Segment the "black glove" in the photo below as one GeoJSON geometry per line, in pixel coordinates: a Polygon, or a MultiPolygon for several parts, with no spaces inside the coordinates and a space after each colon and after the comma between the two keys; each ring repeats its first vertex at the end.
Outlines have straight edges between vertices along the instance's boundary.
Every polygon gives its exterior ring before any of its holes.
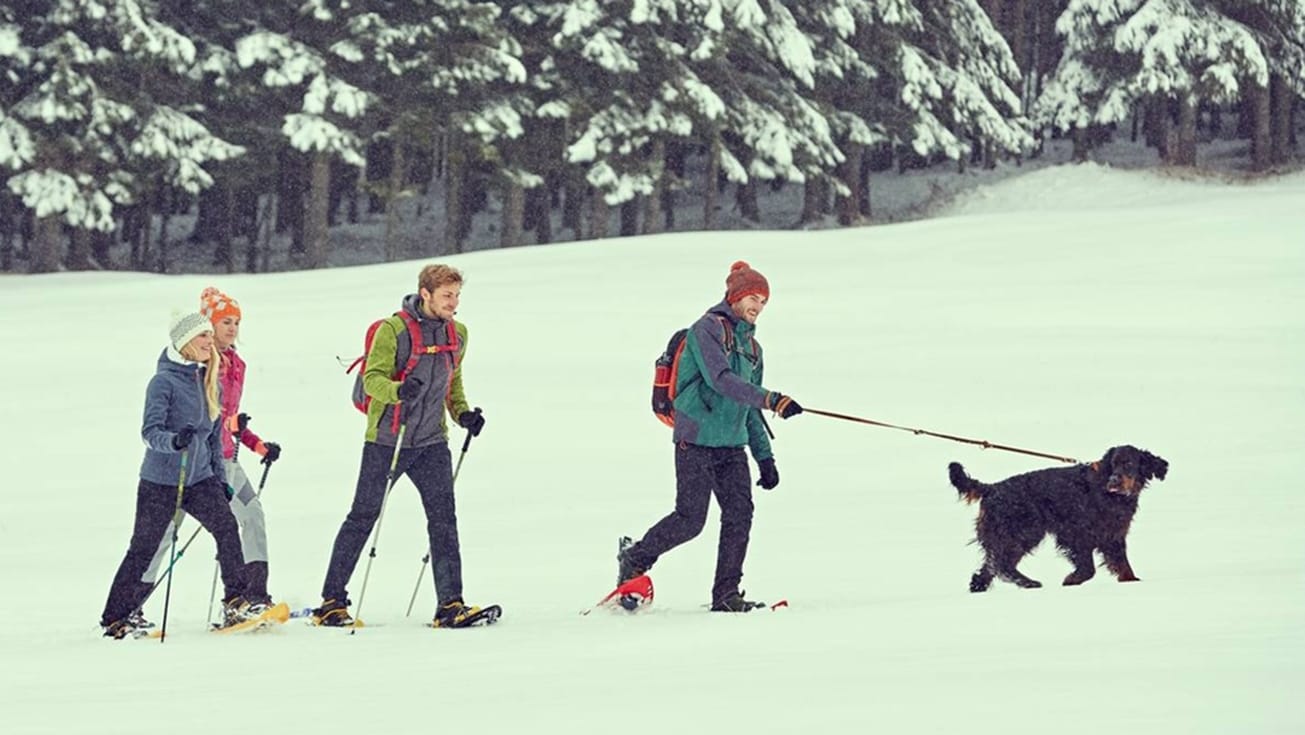
{"type": "Polygon", "coordinates": [[[790,397],[779,393],[774,393],[772,402],[771,409],[780,415],[781,418],[786,419],[796,415],[802,413],[803,409],[800,404],[790,397]]]}
{"type": "Polygon", "coordinates": [[[406,401],[414,399],[418,396],[424,383],[418,377],[409,375],[401,384],[398,389],[398,397],[400,401],[406,401]]]}
{"type": "Polygon", "coordinates": [[[460,414],[457,420],[459,425],[467,429],[472,436],[478,436],[486,423],[480,408],[473,411],[466,411],[460,414]]]}
{"type": "Polygon", "coordinates": [[[234,433],[238,435],[243,435],[251,418],[248,414],[242,412],[237,415],[235,426],[234,433]]]}
{"type": "Polygon", "coordinates": [[[193,426],[187,426],[177,432],[172,441],[172,445],[174,449],[179,451],[184,450],[189,446],[193,439],[197,429],[193,426]]]}
{"type": "Polygon", "coordinates": [[[281,453],[281,448],[279,444],[272,442],[264,442],[265,453],[261,461],[262,464],[270,465],[278,459],[281,453]]]}
{"type": "Polygon", "coordinates": [[[762,460],[758,463],[760,477],[756,484],[766,490],[774,489],[779,483],[779,475],[773,457],[762,460]]]}

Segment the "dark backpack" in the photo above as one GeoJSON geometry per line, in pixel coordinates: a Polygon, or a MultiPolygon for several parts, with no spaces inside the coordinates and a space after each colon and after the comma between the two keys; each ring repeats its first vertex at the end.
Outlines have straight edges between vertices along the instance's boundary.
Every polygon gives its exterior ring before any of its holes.
{"type": "MultiPolygon", "coordinates": [[[[423,355],[450,352],[451,367],[456,370],[460,345],[454,321],[448,319],[447,324],[449,345],[423,345],[420,325],[414,317],[405,311],[399,311],[393,315],[399,317],[406,327],[411,342],[411,352],[403,368],[391,376],[392,380],[402,382],[416,366],[419,358],[423,355]]],[[[352,390],[352,403],[361,412],[367,414],[372,398],[365,391],[363,383],[367,357],[372,347],[376,330],[393,316],[372,322],[365,334],[363,354],[354,360],[346,370],[346,374],[357,370],[352,390]]],[[[399,411],[395,411],[396,425],[399,411]]]]}
{"type": "MultiPolygon", "coordinates": [[[[679,365],[689,328],[682,328],[673,333],[664,351],[656,360],[652,396],[652,409],[655,416],[668,427],[674,427],[674,402],[678,377],[679,365]]],[[[724,332],[724,347],[727,354],[735,349],[735,336],[727,320],[718,316],[724,332]]]]}

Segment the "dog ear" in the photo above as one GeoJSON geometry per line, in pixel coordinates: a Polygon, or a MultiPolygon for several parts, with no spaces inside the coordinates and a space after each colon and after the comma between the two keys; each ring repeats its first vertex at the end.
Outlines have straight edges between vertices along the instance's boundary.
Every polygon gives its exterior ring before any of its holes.
{"type": "Polygon", "coordinates": [[[1149,452],[1143,451],[1143,471],[1149,476],[1159,480],[1164,480],[1166,476],[1168,468],[1168,462],[1162,458],[1149,452]]]}

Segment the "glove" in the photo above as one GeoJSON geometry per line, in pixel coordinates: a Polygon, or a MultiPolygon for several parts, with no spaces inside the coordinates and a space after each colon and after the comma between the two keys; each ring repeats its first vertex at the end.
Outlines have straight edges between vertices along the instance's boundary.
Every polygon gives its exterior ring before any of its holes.
{"type": "Polygon", "coordinates": [[[233,432],[238,435],[243,435],[250,420],[250,416],[245,413],[239,413],[236,417],[233,432]]]}
{"type": "Polygon", "coordinates": [[[193,426],[187,426],[178,431],[172,441],[172,445],[175,450],[180,451],[185,450],[189,446],[193,439],[197,429],[193,426]]]}
{"type": "Polygon", "coordinates": [[[280,445],[274,442],[259,442],[264,450],[260,452],[263,456],[261,462],[263,464],[269,465],[278,460],[281,453],[281,449],[280,445]]]}
{"type": "Polygon", "coordinates": [[[418,377],[409,375],[401,384],[398,389],[398,397],[400,401],[408,401],[416,398],[420,393],[423,383],[418,377]]]}
{"type": "Polygon", "coordinates": [[[767,491],[773,489],[779,484],[780,478],[773,457],[762,460],[758,463],[760,477],[756,484],[767,491]]]}
{"type": "Polygon", "coordinates": [[[485,424],[485,420],[479,408],[473,411],[466,411],[460,414],[457,420],[459,425],[467,429],[472,436],[478,436],[485,424]]]}
{"type": "Polygon", "coordinates": [[[779,414],[781,418],[787,419],[803,412],[803,409],[800,404],[790,397],[779,393],[772,393],[773,398],[771,406],[772,410],[779,414]]]}

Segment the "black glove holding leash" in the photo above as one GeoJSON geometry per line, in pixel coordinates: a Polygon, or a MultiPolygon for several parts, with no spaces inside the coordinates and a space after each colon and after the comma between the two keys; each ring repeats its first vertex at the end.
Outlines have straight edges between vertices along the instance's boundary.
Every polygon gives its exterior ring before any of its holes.
{"type": "Polygon", "coordinates": [[[776,392],[772,394],[772,399],[770,407],[774,412],[778,413],[781,418],[786,419],[804,412],[800,404],[790,397],[776,392]]]}

